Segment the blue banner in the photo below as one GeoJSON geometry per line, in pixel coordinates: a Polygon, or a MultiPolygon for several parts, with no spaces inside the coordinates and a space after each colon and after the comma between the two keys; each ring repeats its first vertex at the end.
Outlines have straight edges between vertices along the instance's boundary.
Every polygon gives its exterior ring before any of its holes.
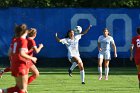
{"type": "Polygon", "coordinates": [[[111,34],[114,38],[117,47],[118,57],[121,58],[128,58],[130,54],[129,50],[131,42],[132,37],[136,35],[136,28],[139,26],[140,22],[140,13],[139,9],[121,9],[123,8],[112,9],[102,8],[104,9],[98,8],[100,9],[92,8],[40,8],[42,9],[36,8],[7,8],[5,9],[0,9],[0,57],[4,57],[7,56],[8,49],[12,38],[15,24],[27,23],[25,24],[27,24],[29,28],[33,27],[37,29],[38,32],[35,40],[37,44],[43,43],[44,47],[39,54],[37,54],[38,57],[55,58],[66,57],[67,55],[67,50],[65,46],[60,43],[56,42],[55,38],[55,34],[57,31],[59,38],[64,38],[66,34],[69,29],[73,29],[76,25],[80,25],[83,29],[84,31],[89,25],[89,24],[93,25],[93,26],[87,34],[83,36],[79,43],[80,43],[80,48],[79,46],[81,57],[85,58],[92,57],[97,57],[98,53],[97,44],[98,37],[103,34],[102,30],[106,27],[108,28],[111,34]]]}

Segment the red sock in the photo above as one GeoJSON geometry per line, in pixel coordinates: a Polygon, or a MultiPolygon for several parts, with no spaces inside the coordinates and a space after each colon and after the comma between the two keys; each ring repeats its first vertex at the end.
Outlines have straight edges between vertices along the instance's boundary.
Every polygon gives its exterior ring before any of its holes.
{"type": "Polygon", "coordinates": [[[21,90],[16,91],[19,93],[26,93],[21,90]]]}
{"type": "Polygon", "coordinates": [[[7,93],[11,93],[15,92],[19,89],[16,85],[15,87],[11,87],[7,89],[7,93]]]}
{"type": "Polygon", "coordinates": [[[7,68],[6,69],[5,67],[4,72],[8,72],[11,71],[10,67],[7,68]]]}
{"type": "Polygon", "coordinates": [[[37,78],[35,77],[37,76],[33,75],[29,77],[28,80],[28,84],[29,84],[34,80],[37,78]]]}
{"type": "Polygon", "coordinates": [[[140,82],[140,72],[138,72],[138,79],[140,82]]]}
{"type": "MultiPolygon", "coordinates": [[[[2,93],[4,93],[4,90],[2,90],[2,93]]],[[[8,92],[7,91],[7,93],[8,93],[8,92]]]]}
{"type": "Polygon", "coordinates": [[[20,93],[26,93],[17,87],[17,91],[15,92],[20,93]]]}
{"type": "Polygon", "coordinates": [[[26,93],[24,92],[16,86],[15,87],[11,87],[7,89],[7,93],[15,93],[13,92],[22,93],[26,93]]]}

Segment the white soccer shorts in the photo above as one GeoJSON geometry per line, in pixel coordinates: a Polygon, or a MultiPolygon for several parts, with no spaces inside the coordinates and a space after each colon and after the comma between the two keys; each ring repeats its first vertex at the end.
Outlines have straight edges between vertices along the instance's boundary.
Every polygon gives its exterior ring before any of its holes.
{"type": "Polygon", "coordinates": [[[111,60],[111,57],[110,52],[99,52],[98,57],[99,58],[103,58],[105,60],[111,60]]]}

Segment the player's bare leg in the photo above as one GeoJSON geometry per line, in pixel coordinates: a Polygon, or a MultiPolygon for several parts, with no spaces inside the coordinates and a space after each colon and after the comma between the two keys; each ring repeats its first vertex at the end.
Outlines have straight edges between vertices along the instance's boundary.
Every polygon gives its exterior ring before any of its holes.
{"type": "Polygon", "coordinates": [[[7,72],[11,71],[10,67],[5,68],[4,70],[0,70],[0,78],[2,78],[2,75],[6,72],[7,72]]]}
{"type": "Polygon", "coordinates": [[[39,72],[36,66],[34,65],[32,65],[29,71],[33,74],[28,78],[28,84],[29,84],[33,81],[38,77],[39,77],[39,72]]]}
{"type": "Polygon", "coordinates": [[[139,90],[140,88],[140,65],[136,65],[138,72],[138,76],[139,86],[139,90]]]}
{"type": "Polygon", "coordinates": [[[4,72],[3,70],[0,70],[0,77],[1,79],[4,72]]]}
{"type": "Polygon", "coordinates": [[[73,69],[79,65],[75,62],[71,62],[72,64],[70,68],[68,69],[68,73],[71,78],[72,76],[72,71],[75,70],[73,69]]]}
{"type": "Polygon", "coordinates": [[[76,63],[74,58],[70,58],[69,60],[72,64],[70,68],[68,69],[68,73],[71,78],[72,76],[72,72],[74,69],[74,68],[78,66],[77,61],[76,63]]]}
{"type": "Polygon", "coordinates": [[[105,80],[108,80],[109,66],[109,60],[105,60],[105,80]]]}
{"type": "Polygon", "coordinates": [[[98,68],[99,76],[98,80],[101,80],[102,78],[102,67],[103,59],[102,58],[98,58],[98,68]]]}
{"type": "Polygon", "coordinates": [[[84,82],[85,77],[85,73],[83,64],[81,60],[75,57],[73,57],[73,59],[76,63],[77,61],[78,66],[80,70],[80,72],[82,84],[85,84],[85,80],[84,82]]]}
{"type": "Polygon", "coordinates": [[[82,83],[83,84],[85,84],[84,77],[85,79],[85,74],[83,64],[82,62],[78,62],[78,67],[79,65],[80,72],[82,83]]]}
{"type": "Polygon", "coordinates": [[[28,81],[28,75],[23,75],[25,76],[20,76],[15,78],[17,86],[18,86],[19,90],[25,92],[26,93],[27,91],[27,87],[28,83],[27,85],[28,81]]]}

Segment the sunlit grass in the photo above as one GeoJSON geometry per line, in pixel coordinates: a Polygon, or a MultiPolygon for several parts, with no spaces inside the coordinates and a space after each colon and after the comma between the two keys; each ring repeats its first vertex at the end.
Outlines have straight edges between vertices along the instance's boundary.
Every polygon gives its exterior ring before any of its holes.
{"type": "MultiPolygon", "coordinates": [[[[111,68],[110,71],[109,80],[107,81],[104,80],[104,77],[100,82],[98,79],[98,73],[96,68],[85,68],[86,75],[85,82],[87,84],[83,85],[81,83],[79,72],[78,68],[77,70],[76,68],[73,73],[73,77],[69,77],[67,73],[67,69],[65,68],[40,68],[40,76],[28,86],[28,92],[31,93],[140,93],[140,91],[138,87],[138,82],[135,68],[111,68]]],[[[13,77],[10,76],[10,73],[6,73],[0,80],[0,88],[4,88],[12,86],[14,86],[14,81],[13,77]]]]}

